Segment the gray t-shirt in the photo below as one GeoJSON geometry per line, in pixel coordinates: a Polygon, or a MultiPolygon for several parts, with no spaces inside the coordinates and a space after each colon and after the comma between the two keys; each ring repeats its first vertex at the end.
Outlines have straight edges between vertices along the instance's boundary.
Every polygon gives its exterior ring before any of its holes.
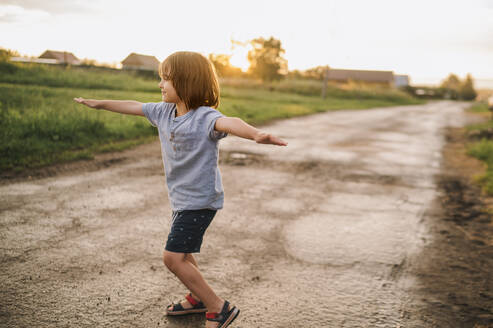
{"type": "Polygon", "coordinates": [[[189,111],[184,115],[175,118],[176,105],[172,103],[161,102],[159,103],[143,103],[143,112],[152,125],[158,128],[162,149],[162,154],[166,179],[172,210],[219,209],[223,207],[224,195],[220,173],[218,167],[218,140],[228,135],[214,130],[215,123],[218,118],[224,116],[218,111],[210,107],[203,106],[189,111]]]}

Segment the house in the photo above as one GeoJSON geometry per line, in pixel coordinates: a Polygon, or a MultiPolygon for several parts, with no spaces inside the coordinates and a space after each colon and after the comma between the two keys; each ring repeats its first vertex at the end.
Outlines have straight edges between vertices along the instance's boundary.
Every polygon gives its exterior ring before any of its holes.
{"type": "Polygon", "coordinates": [[[74,55],[70,52],[52,51],[54,50],[46,50],[43,54],[39,56],[39,59],[44,59],[51,60],[52,63],[62,64],[79,65],[81,64],[81,61],[74,55]]]}
{"type": "Polygon", "coordinates": [[[409,76],[407,75],[396,75],[398,74],[394,75],[394,86],[397,87],[402,87],[409,86],[410,82],[409,76]]]}
{"type": "Polygon", "coordinates": [[[135,53],[132,53],[126,57],[122,62],[122,69],[139,70],[153,71],[157,71],[160,63],[156,57],[152,56],[139,54],[135,53]]]}
{"type": "Polygon", "coordinates": [[[384,71],[362,70],[335,69],[330,68],[328,74],[328,80],[340,83],[346,83],[350,81],[364,82],[365,83],[380,84],[390,86],[394,86],[394,75],[392,71],[384,71]]]}

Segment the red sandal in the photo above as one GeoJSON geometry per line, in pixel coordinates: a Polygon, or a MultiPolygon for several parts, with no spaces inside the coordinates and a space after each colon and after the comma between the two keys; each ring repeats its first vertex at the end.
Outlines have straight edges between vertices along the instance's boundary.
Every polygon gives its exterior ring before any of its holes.
{"type": "Polygon", "coordinates": [[[239,314],[240,310],[235,306],[233,306],[230,310],[229,307],[230,302],[226,301],[225,301],[222,309],[220,313],[214,312],[207,312],[206,315],[206,320],[211,321],[217,322],[220,324],[216,327],[218,328],[225,328],[229,326],[236,318],[239,314]]]}
{"type": "Polygon", "coordinates": [[[170,304],[167,308],[167,315],[176,316],[180,315],[184,315],[196,313],[202,313],[207,311],[207,309],[203,303],[203,302],[199,301],[192,297],[191,293],[189,293],[189,294],[185,296],[186,300],[192,305],[192,308],[188,308],[186,309],[180,304],[182,303],[174,304],[175,303],[170,304]],[[173,309],[169,310],[169,308],[171,305],[173,309]]]}

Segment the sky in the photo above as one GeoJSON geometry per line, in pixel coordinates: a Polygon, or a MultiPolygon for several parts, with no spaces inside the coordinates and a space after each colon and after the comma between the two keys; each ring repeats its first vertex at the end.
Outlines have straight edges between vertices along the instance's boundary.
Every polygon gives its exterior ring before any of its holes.
{"type": "Polygon", "coordinates": [[[160,61],[175,51],[186,50],[207,53],[232,54],[232,64],[247,69],[246,55],[248,48],[241,46],[232,47],[231,39],[243,42],[259,37],[280,39],[290,69],[305,69],[321,65],[328,65],[333,68],[383,70],[392,70],[396,74],[408,74],[413,84],[437,84],[452,72],[463,78],[469,72],[476,81],[476,87],[493,87],[493,0],[307,0],[301,1],[279,0],[212,0],[206,1],[184,0],[177,1],[159,0],[120,1],[114,0],[0,0],[0,47],[16,50],[23,55],[38,56],[47,49],[72,52],[80,59],[87,58],[107,63],[118,63],[132,52],[156,56],[160,61]]]}

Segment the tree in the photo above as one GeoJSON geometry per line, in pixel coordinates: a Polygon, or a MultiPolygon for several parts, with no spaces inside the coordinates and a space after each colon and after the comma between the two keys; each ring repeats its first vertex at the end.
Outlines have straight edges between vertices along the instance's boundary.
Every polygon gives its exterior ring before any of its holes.
{"type": "Polygon", "coordinates": [[[459,94],[460,92],[460,97],[465,100],[473,100],[476,98],[477,94],[474,88],[473,84],[473,80],[471,75],[467,73],[466,80],[461,84],[459,94]]]}
{"type": "Polygon", "coordinates": [[[240,68],[234,66],[230,63],[231,55],[221,54],[209,54],[209,59],[213,64],[219,77],[226,77],[241,76],[243,73],[240,68]]]}
{"type": "Polygon", "coordinates": [[[248,53],[248,59],[250,63],[249,72],[253,75],[265,81],[280,80],[287,72],[287,60],[282,57],[285,51],[281,46],[281,41],[273,38],[273,37],[267,40],[261,37],[250,41],[252,48],[248,53]]]}
{"type": "Polygon", "coordinates": [[[323,81],[325,77],[328,67],[326,66],[318,66],[311,68],[304,71],[304,76],[309,79],[313,79],[323,81]]]}
{"type": "Polygon", "coordinates": [[[440,87],[445,89],[445,93],[446,97],[454,99],[474,100],[476,98],[477,94],[474,88],[472,76],[469,74],[467,74],[466,79],[462,82],[456,75],[451,73],[442,83],[440,87]]]}
{"type": "Polygon", "coordinates": [[[11,57],[18,57],[19,53],[17,51],[8,49],[0,48],[0,75],[3,74],[14,74],[18,70],[18,66],[11,62],[10,61],[11,57]]]}
{"type": "Polygon", "coordinates": [[[16,57],[20,56],[18,52],[14,50],[8,49],[0,48],[0,61],[4,61],[5,62],[9,60],[10,60],[11,57],[16,57]]]}
{"type": "Polygon", "coordinates": [[[442,82],[441,87],[457,90],[459,90],[460,84],[461,84],[460,80],[456,74],[450,73],[448,77],[442,82]]]}
{"type": "Polygon", "coordinates": [[[303,72],[302,72],[299,70],[292,70],[291,72],[290,70],[286,76],[289,79],[294,79],[299,80],[304,78],[303,72]]]}
{"type": "Polygon", "coordinates": [[[455,74],[451,73],[442,83],[440,87],[445,89],[447,90],[446,92],[449,98],[453,99],[457,99],[459,98],[461,83],[460,79],[455,74]]]}

